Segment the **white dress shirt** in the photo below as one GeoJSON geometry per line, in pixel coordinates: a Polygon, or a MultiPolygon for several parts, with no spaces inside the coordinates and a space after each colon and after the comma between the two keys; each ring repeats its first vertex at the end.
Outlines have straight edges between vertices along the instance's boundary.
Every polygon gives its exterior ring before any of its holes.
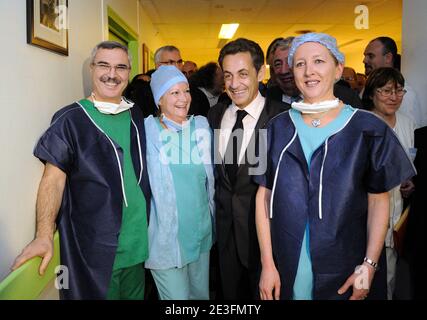
{"type": "Polygon", "coordinates": [[[301,95],[296,99],[293,97],[289,96],[285,94],[282,94],[282,102],[284,102],[290,105],[295,101],[299,101],[303,100],[303,97],[301,95]]]}
{"type": "MultiPolygon", "coordinates": [[[[244,132],[243,137],[242,144],[239,156],[239,163],[241,163],[247,147],[251,138],[261,113],[264,107],[265,103],[265,98],[258,92],[257,97],[247,106],[243,109],[248,113],[243,120],[243,124],[244,132]]],[[[224,158],[225,151],[227,147],[228,141],[237,118],[237,110],[240,110],[233,102],[227,109],[224,113],[221,123],[220,131],[219,144],[219,150],[222,158],[224,158]]]]}

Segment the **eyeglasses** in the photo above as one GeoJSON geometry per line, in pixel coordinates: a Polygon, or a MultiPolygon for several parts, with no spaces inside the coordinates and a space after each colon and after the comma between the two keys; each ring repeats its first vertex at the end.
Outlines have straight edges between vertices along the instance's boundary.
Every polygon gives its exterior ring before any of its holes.
{"type": "Polygon", "coordinates": [[[384,97],[389,97],[393,94],[394,94],[398,97],[404,97],[402,96],[408,91],[402,88],[399,88],[395,90],[393,89],[377,89],[377,93],[378,92],[384,97]]]}
{"type": "Polygon", "coordinates": [[[93,63],[92,65],[98,69],[100,71],[104,73],[110,73],[112,68],[114,68],[115,72],[119,74],[120,75],[125,75],[131,68],[128,66],[124,64],[120,64],[115,66],[113,66],[107,63],[99,62],[97,63],[93,63]]]}
{"type": "Polygon", "coordinates": [[[164,61],[160,61],[159,64],[164,65],[173,65],[177,66],[179,65],[183,65],[183,60],[181,59],[177,61],[173,60],[164,61]]]}

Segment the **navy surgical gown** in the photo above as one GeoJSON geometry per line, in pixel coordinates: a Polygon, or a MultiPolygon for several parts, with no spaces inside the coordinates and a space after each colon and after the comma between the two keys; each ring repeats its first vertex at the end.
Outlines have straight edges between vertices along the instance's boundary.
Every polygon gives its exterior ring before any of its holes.
{"type": "MultiPolygon", "coordinates": [[[[337,291],[354,271],[356,266],[362,264],[366,249],[367,225],[368,193],[381,193],[386,192],[413,176],[415,172],[411,162],[397,137],[384,121],[369,112],[357,109],[350,120],[339,130],[332,135],[313,153],[309,170],[295,127],[288,112],[281,113],[270,121],[267,127],[267,140],[266,173],[254,177],[254,181],[272,191],[272,209],[270,221],[273,253],[281,279],[281,299],[292,299],[292,290],[297,270],[301,246],[307,222],[309,222],[310,242],[310,251],[314,278],[313,299],[348,299],[351,294],[351,288],[346,294],[339,296],[337,291]]],[[[373,282],[370,295],[382,298],[382,293],[374,292],[374,288],[384,288],[381,284],[375,287],[373,282]]],[[[374,282],[381,277],[377,272],[374,282]]]]}
{"type": "MultiPolygon", "coordinates": [[[[60,290],[60,299],[105,299],[112,272],[122,218],[123,197],[119,161],[123,168],[123,152],[121,148],[101,132],[79,104],[74,103],[58,111],[54,116],[50,126],[38,141],[33,154],[44,163],[49,162],[66,173],[67,178],[62,201],[57,221],[60,237],[60,251],[61,265],[68,267],[69,277],[69,289],[60,290]]],[[[139,184],[146,198],[148,218],[151,194],[147,172],[145,152],[146,148],[143,115],[139,108],[135,107],[130,110],[132,123],[130,132],[132,160],[136,177],[142,177],[139,184]]]]}

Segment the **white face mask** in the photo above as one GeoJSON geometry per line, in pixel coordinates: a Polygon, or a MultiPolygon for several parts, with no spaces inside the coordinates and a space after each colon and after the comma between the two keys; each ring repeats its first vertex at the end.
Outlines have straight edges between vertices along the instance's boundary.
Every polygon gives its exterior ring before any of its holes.
{"type": "Polygon", "coordinates": [[[92,97],[94,105],[101,113],[106,114],[118,114],[124,111],[128,110],[134,106],[134,103],[130,102],[126,98],[122,97],[121,100],[119,104],[108,102],[103,102],[95,100],[95,97],[92,93],[92,97]]]}
{"type": "Polygon", "coordinates": [[[291,105],[292,108],[306,114],[313,114],[325,112],[330,110],[339,106],[340,103],[338,98],[334,100],[330,100],[312,104],[310,104],[302,102],[293,102],[291,105]]]}

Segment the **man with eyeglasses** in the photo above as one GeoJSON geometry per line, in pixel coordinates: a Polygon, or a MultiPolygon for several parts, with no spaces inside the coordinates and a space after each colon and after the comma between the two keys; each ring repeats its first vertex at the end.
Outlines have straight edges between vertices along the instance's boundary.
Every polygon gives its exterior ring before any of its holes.
{"type": "MultiPolygon", "coordinates": [[[[157,49],[154,55],[154,60],[156,69],[163,65],[174,65],[182,72],[184,62],[183,61],[179,49],[172,45],[167,45],[157,49]]],[[[141,83],[139,89],[134,94],[139,96],[139,101],[143,101],[140,106],[145,117],[151,115],[156,116],[158,109],[154,101],[154,99],[149,82],[141,83]]],[[[210,108],[209,101],[201,90],[196,87],[190,85],[190,92],[192,99],[188,115],[199,115],[206,116],[210,108]]]]}
{"type": "Polygon", "coordinates": [[[43,257],[39,270],[40,274],[44,273],[53,253],[53,235],[57,227],[60,237],[61,264],[68,269],[69,287],[60,290],[60,299],[144,299],[145,276],[143,263],[148,257],[147,224],[151,195],[146,167],[144,119],[141,110],[121,96],[128,82],[131,66],[131,61],[127,47],[112,41],[105,41],[97,45],[92,52],[90,68],[93,90],[90,96],[63,108],[54,115],[51,125],[41,137],[34,150],[34,155],[44,163],[45,167],[38,191],[36,210],[37,218],[36,237],[17,258],[13,267],[15,269],[34,256],[43,257]]]}
{"type": "MultiPolygon", "coordinates": [[[[394,40],[388,37],[381,36],[370,41],[364,51],[364,58],[363,62],[365,67],[365,75],[369,76],[373,70],[382,67],[390,67],[398,69],[400,72],[400,56],[397,52],[397,46],[394,40]]],[[[403,98],[401,106],[397,113],[403,113],[415,122],[417,128],[422,127],[427,125],[427,107],[423,106],[420,104],[416,93],[411,86],[406,83],[405,85],[406,93],[403,98]]],[[[363,97],[363,89],[359,96],[363,97]]]]}

